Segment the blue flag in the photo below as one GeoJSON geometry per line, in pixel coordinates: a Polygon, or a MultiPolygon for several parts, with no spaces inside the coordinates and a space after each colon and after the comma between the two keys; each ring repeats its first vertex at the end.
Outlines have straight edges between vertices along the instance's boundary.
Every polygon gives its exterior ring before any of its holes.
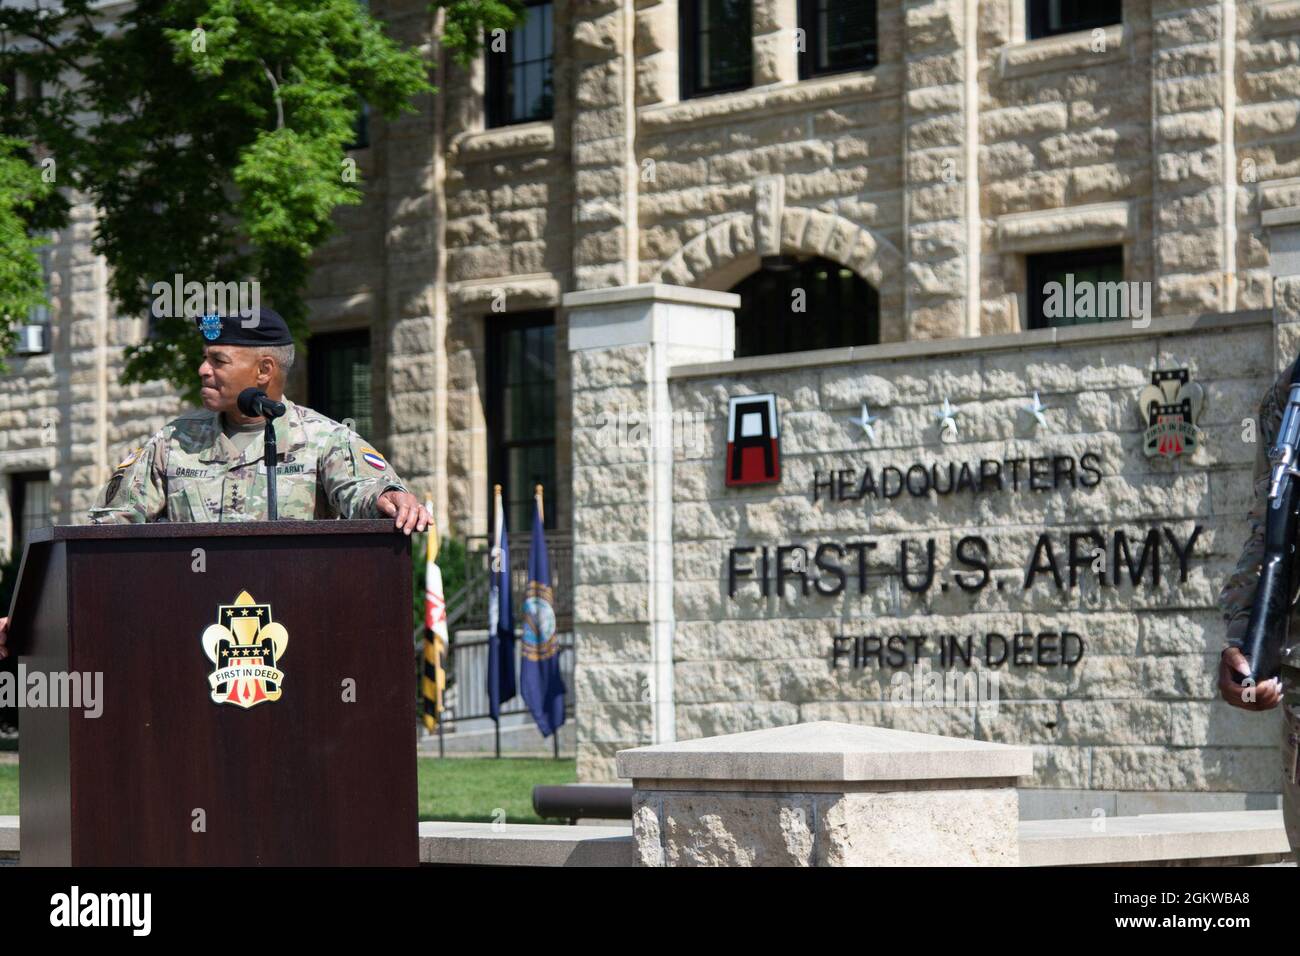
{"type": "Polygon", "coordinates": [[[559,667],[559,649],[542,515],[539,501],[534,513],[529,561],[529,579],[525,590],[521,673],[522,695],[544,738],[556,731],[565,721],[565,689],[559,667]]]}
{"type": "Polygon", "coordinates": [[[488,673],[488,692],[490,715],[495,720],[499,718],[501,703],[512,699],[516,692],[514,665],[514,625],[511,606],[511,584],[508,539],[503,506],[498,488],[495,503],[497,540],[490,557],[492,570],[490,587],[488,640],[489,648],[488,673]]]}

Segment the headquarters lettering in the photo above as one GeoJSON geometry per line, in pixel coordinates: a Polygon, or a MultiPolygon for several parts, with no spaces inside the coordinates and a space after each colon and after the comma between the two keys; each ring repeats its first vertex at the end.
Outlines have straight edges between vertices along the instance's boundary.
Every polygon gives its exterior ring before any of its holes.
{"type": "Polygon", "coordinates": [[[853,501],[868,498],[896,498],[905,490],[914,497],[923,497],[934,491],[936,495],[967,492],[975,494],[991,491],[1020,491],[1022,485],[1033,491],[1055,490],[1065,483],[1070,487],[1092,488],[1101,481],[1100,458],[1096,452],[1085,452],[1076,459],[1073,455],[987,459],[970,462],[939,464],[913,463],[906,468],[888,464],[880,469],[879,480],[874,469],[867,465],[858,479],[858,468],[845,468],[814,472],[812,494],[814,504],[824,496],[830,501],[853,501]]]}

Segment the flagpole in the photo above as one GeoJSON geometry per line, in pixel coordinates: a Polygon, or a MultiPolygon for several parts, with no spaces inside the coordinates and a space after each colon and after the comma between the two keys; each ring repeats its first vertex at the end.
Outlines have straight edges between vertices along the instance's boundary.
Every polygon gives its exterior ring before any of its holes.
{"type": "MultiPolygon", "coordinates": [[[[503,513],[503,507],[501,499],[502,486],[498,482],[494,487],[494,522],[496,526],[496,548],[500,549],[501,532],[500,534],[501,517],[503,513]]],[[[495,758],[500,760],[501,754],[500,729],[499,719],[500,705],[499,673],[491,675],[490,679],[497,681],[497,713],[494,717],[494,736],[495,758]]],[[[510,587],[510,576],[508,566],[505,575],[505,586],[510,587]]],[[[490,557],[490,561],[497,556],[495,554],[490,557]]],[[[498,649],[498,671],[500,651],[498,649]]],[[[497,636],[490,634],[490,639],[497,636]]]]}
{"type": "MultiPolygon", "coordinates": [[[[544,532],[544,496],[542,483],[535,484],[535,501],[539,520],[543,527],[543,536],[544,532]]],[[[553,758],[559,760],[558,732],[558,728],[552,731],[553,753],[553,758]]]]}

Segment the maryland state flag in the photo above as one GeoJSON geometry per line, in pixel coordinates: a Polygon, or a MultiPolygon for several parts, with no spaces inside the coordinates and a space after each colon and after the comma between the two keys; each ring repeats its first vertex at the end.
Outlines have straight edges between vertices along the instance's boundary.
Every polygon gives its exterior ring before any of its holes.
{"type": "MultiPolygon", "coordinates": [[[[449,641],[441,571],[435,562],[438,546],[437,528],[431,521],[427,537],[425,580],[425,630],[421,686],[423,710],[422,717],[425,728],[431,732],[436,731],[443,709],[443,695],[446,683],[444,663],[449,641]]],[[[432,516],[433,506],[431,501],[426,500],[426,508],[432,516]]]]}
{"type": "Polygon", "coordinates": [[[543,736],[547,737],[565,722],[565,689],[560,672],[558,655],[559,649],[549,571],[549,563],[544,534],[542,488],[537,484],[529,563],[529,576],[523,604],[523,642],[521,646],[521,675],[522,695],[543,736]]]}

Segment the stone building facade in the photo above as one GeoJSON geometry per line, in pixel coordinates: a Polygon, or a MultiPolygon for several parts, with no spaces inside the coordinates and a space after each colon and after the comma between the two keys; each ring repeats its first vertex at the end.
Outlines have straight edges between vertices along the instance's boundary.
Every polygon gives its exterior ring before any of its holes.
{"type": "MultiPolygon", "coordinates": [[[[339,211],[339,235],[319,253],[310,291],[314,330],[369,330],[374,440],[435,501],[443,526],[459,536],[489,531],[489,434],[485,349],[493,324],[525,310],[551,310],[557,356],[566,353],[565,292],[652,281],[725,291],[756,270],[763,255],[816,254],[845,265],[879,292],[881,342],[1009,332],[1025,327],[1027,252],[1122,244],[1124,279],[1152,282],[1154,316],[1270,307],[1260,217],[1269,207],[1291,205],[1300,171],[1300,3],[1124,0],[1121,22],[1091,30],[1028,40],[1027,0],[876,3],[876,66],[801,80],[796,49],[802,24],[797,0],[753,0],[752,81],[747,88],[692,98],[682,97],[678,4],[558,0],[553,5],[553,117],[487,129],[483,58],[467,69],[450,62],[436,42],[437,18],[418,0],[375,0],[371,8],[396,37],[427,52],[442,92],[393,123],[371,118],[369,145],[353,153],[365,183],[365,204],[339,211]]],[[[104,265],[86,250],[94,212],[82,206],[51,249],[51,351],[15,360],[0,384],[0,466],[9,474],[49,471],[53,520],[78,521],[117,456],[177,410],[165,388],[118,386],[122,347],[144,333],[142,319],[119,315],[104,294],[104,265]]],[[[557,360],[554,442],[556,527],[570,528],[567,363],[557,360]]]]}
{"type": "MultiPolygon", "coordinates": [[[[745,7],[752,29],[752,73],[747,86],[695,97],[683,90],[683,1],[554,0],[550,118],[489,127],[485,58],[466,68],[452,62],[437,43],[439,20],[421,0],[372,0],[371,9],[401,41],[421,47],[433,64],[440,92],[394,122],[371,117],[368,144],[351,152],[364,182],[364,204],[338,212],[339,234],[318,253],[309,291],[313,333],[367,332],[374,441],[434,504],[442,528],[461,538],[489,532],[494,431],[489,354],[494,331],[521,314],[542,315],[554,333],[553,524],[575,530],[585,452],[572,439],[601,409],[572,397],[568,295],[652,282],[720,293],[734,288],[772,256],[820,256],[849,270],[878,294],[880,344],[1018,333],[1030,328],[1030,258],[1039,253],[1121,247],[1123,280],[1151,284],[1151,318],[1254,312],[1274,307],[1264,223],[1300,203],[1300,1],[1124,0],[1119,23],[1032,39],[1028,0],[904,0],[875,3],[876,64],[802,79],[797,45],[806,30],[798,0],[755,0],[745,7]]],[[[144,318],[119,315],[105,294],[106,266],[88,251],[94,212],[82,204],[51,246],[49,352],[12,359],[0,387],[0,551],[13,543],[15,487],[47,473],[50,521],[78,522],[116,460],[179,409],[167,387],[118,385],[122,348],[144,334],[144,318]]],[[[289,391],[304,400],[311,383],[304,363],[289,391]]]]}

